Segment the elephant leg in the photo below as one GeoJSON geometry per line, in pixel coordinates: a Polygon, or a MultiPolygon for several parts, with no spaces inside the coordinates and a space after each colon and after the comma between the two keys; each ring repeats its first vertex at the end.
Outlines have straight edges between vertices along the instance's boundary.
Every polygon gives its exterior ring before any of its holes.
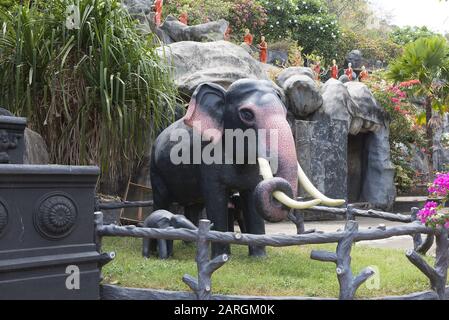
{"type": "MultiPolygon", "coordinates": [[[[217,182],[213,182],[207,181],[207,174],[206,177],[203,181],[203,192],[205,203],[206,209],[206,213],[208,218],[213,224],[213,229],[217,231],[226,232],[228,231],[228,194],[225,187],[221,185],[217,182]]],[[[224,254],[230,254],[230,244],[212,243],[212,258],[224,254]]]]}
{"type": "Polygon", "coordinates": [[[236,210],[233,208],[228,208],[228,231],[230,232],[234,232],[234,222],[236,214],[236,210]]]}
{"type": "MultiPolygon", "coordinates": [[[[241,193],[242,199],[243,213],[243,217],[245,224],[246,228],[246,232],[250,234],[265,234],[265,223],[262,217],[257,213],[252,192],[250,191],[246,191],[241,193]]],[[[266,251],[265,246],[249,245],[249,255],[255,257],[266,257],[266,251]]]]}
{"type": "Polygon", "coordinates": [[[150,242],[150,253],[157,253],[158,248],[158,244],[156,239],[151,239],[150,242]]]}
{"type": "Polygon", "coordinates": [[[244,217],[243,216],[243,212],[240,210],[239,210],[235,213],[237,213],[236,217],[241,233],[248,233],[245,223],[244,217]]]}
{"type": "Polygon", "coordinates": [[[165,210],[169,211],[171,202],[168,192],[168,190],[164,181],[159,175],[157,172],[152,171],[151,174],[151,179],[153,190],[153,211],[161,210],[165,210]]]}
{"type": "MultiPolygon", "coordinates": [[[[154,246],[151,244],[155,241],[154,240],[147,238],[143,238],[142,243],[142,256],[145,258],[149,258],[150,256],[150,252],[154,252],[154,246]]],[[[151,228],[153,227],[148,217],[147,217],[143,223],[143,227],[146,228],[151,228]]]]}
{"type": "Polygon", "coordinates": [[[167,253],[169,257],[173,256],[173,240],[166,240],[167,246],[167,253]]]}
{"type": "Polygon", "coordinates": [[[160,240],[157,240],[158,244],[158,248],[159,258],[162,259],[166,259],[169,257],[168,252],[168,250],[167,241],[162,239],[158,239],[160,240]]]}
{"type": "Polygon", "coordinates": [[[144,238],[143,240],[142,255],[144,258],[148,258],[150,257],[150,253],[155,252],[156,252],[157,246],[155,245],[156,241],[154,239],[150,239],[144,238]]]}
{"type": "Polygon", "coordinates": [[[202,204],[194,204],[196,205],[192,205],[184,207],[185,215],[185,217],[191,221],[195,226],[198,226],[200,218],[201,218],[201,212],[203,209],[204,205],[202,204]]]}
{"type": "MultiPolygon", "coordinates": [[[[185,217],[191,221],[195,226],[199,226],[199,220],[202,219],[201,215],[202,209],[203,211],[204,205],[202,204],[194,204],[196,205],[185,206],[184,209],[184,213],[185,217]]],[[[191,244],[192,242],[187,241],[183,241],[184,244],[191,244]]]]}

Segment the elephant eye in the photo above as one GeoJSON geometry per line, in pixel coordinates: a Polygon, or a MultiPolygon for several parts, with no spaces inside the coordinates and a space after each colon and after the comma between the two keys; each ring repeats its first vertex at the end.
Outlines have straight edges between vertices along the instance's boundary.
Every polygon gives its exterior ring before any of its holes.
{"type": "Polygon", "coordinates": [[[255,115],[254,114],[251,110],[247,109],[243,109],[239,111],[242,118],[242,120],[249,122],[253,121],[255,119],[255,115]]]}

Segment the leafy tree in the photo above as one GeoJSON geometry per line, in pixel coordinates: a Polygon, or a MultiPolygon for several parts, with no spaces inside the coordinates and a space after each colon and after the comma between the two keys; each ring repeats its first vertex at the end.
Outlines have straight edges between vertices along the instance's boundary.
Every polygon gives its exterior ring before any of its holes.
{"type": "Polygon", "coordinates": [[[399,45],[405,45],[411,42],[413,42],[420,38],[425,37],[430,37],[438,35],[430,30],[425,26],[421,27],[415,27],[408,26],[402,28],[397,26],[390,34],[390,39],[395,43],[399,45]]]}
{"type": "Polygon", "coordinates": [[[407,45],[402,56],[395,61],[389,66],[388,77],[397,82],[409,81],[414,79],[419,80],[420,84],[415,93],[417,97],[423,97],[425,100],[425,118],[427,145],[428,151],[432,161],[433,157],[433,129],[438,123],[438,117],[433,117],[433,110],[443,113],[448,111],[449,97],[449,43],[444,37],[438,36],[427,38],[421,38],[407,45]]]}
{"type": "Polygon", "coordinates": [[[389,24],[390,18],[387,13],[375,12],[368,0],[326,0],[330,13],[336,16],[343,32],[338,45],[337,59],[341,65],[344,61],[344,57],[351,50],[357,49],[361,50],[365,58],[372,61],[378,60],[388,62],[398,57],[402,53],[401,46],[391,40],[389,36],[392,28],[389,24]]]}
{"type": "Polygon", "coordinates": [[[352,50],[359,49],[363,54],[364,58],[373,61],[379,60],[383,62],[389,62],[400,56],[402,52],[402,47],[394,43],[390,40],[377,35],[357,32],[351,30],[343,29],[342,31],[342,35],[339,40],[338,45],[337,53],[336,57],[340,65],[344,62],[346,54],[352,50]]]}
{"type": "Polygon", "coordinates": [[[263,0],[261,2],[267,10],[268,17],[268,21],[263,31],[269,40],[274,41],[281,39],[290,38],[299,43],[303,48],[304,54],[316,53],[329,60],[336,56],[335,55],[340,35],[340,28],[335,16],[331,15],[328,10],[325,2],[318,0],[293,0],[289,1],[281,0],[263,0]]]}
{"type": "Polygon", "coordinates": [[[371,8],[366,0],[326,0],[327,5],[329,12],[337,17],[340,25],[350,30],[354,30],[365,29],[369,20],[369,18],[373,16],[373,13],[371,8]]]}

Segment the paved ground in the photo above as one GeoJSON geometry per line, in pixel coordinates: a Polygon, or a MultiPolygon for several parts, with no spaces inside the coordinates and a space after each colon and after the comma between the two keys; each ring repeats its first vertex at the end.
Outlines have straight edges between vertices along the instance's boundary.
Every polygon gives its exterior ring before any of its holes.
{"type": "MultiPolygon", "coordinates": [[[[401,236],[388,239],[371,241],[366,241],[356,244],[359,245],[366,245],[371,247],[384,248],[390,248],[404,250],[412,248],[413,244],[411,236],[401,236]]],[[[343,229],[346,221],[326,221],[324,222],[306,222],[306,230],[313,229],[325,232],[334,232],[339,229],[343,229]]],[[[296,234],[296,226],[292,223],[284,222],[282,223],[266,223],[266,234],[273,234],[280,233],[287,234],[296,234]]],[[[388,227],[399,225],[402,223],[390,222],[384,220],[368,218],[357,218],[360,229],[366,229],[369,227],[376,227],[380,224],[384,224],[388,227]]]]}

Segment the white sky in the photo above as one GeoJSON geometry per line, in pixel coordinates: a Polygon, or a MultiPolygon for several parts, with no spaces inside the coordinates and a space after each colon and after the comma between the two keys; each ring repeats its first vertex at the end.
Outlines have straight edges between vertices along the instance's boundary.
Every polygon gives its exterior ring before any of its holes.
{"type": "Polygon", "coordinates": [[[449,1],[429,0],[370,0],[370,1],[374,7],[379,9],[392,16],[391,23],[401,26],[416,26],[425,26],[434,31],[444,33],[449,33],[449,1]]]}

